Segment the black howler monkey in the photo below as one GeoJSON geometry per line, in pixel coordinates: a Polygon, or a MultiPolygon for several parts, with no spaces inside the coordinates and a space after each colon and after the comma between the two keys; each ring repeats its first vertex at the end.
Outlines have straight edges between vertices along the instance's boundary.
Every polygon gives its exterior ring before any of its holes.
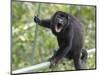
{"type": "Polygon", "coordinates": [[[34,19],[35,22],[44,27],[50,28],[55,36],[57,37],[59,48],[57,51],[50,60],[51,62],[51,64],[55,64],[61,59],[64,57],[71,58],[75,61],[74,62],[76,70],[81,69],[85,69],[82,64],[83,63],[85,62],[86,63],[87,58],[87,54],[86,50],[82,49],[83,47],[84,38],[82,37],[84,37],[84,33],[82,25],[75,17],[67,13],[60,11],[58,11],[49,19],[42,20],[35,16],[34,19]],[[82,52],[82,57],[81,55],[82,52]]]}

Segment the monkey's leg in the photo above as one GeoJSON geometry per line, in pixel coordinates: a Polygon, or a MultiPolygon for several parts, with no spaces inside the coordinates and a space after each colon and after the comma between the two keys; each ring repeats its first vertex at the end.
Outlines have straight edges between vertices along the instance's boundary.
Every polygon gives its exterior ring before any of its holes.
{"type": "Polygon", "coordinates": [[[78,70],[84,69],[84,68],[81,62],[80,57],[80,53],[76,53],[78,54],[75,54],[73,58],[74,60],[75,69],[78,70]]]}

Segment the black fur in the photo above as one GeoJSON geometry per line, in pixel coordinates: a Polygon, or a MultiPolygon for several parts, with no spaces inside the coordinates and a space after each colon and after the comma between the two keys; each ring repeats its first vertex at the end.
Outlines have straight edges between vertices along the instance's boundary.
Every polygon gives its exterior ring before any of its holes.
{"type": "Polygon", "coordinates": [[[71,58],[74,60],[75,67],[77,70],[80,69],[85,69],[82,64],[81,60],[86,62],[87,58],[87,54],[86,50],[82,51],[84,39],[84,33],[82,24],[73,16],[67,13],[61,11],[57,11],[50,19],[41,20],[37,17],[34,18],[34,21],[40,25],[44,27],[50,28],[55,36],[56,36],[58,41],[59,47],[59,48],[52,58],[50,59],[51,63],[51,64],[55,64],[61,59],[64,57],[71,58]],[[81,54],[82,52],[82,56],[81,58],[81,54]]]}

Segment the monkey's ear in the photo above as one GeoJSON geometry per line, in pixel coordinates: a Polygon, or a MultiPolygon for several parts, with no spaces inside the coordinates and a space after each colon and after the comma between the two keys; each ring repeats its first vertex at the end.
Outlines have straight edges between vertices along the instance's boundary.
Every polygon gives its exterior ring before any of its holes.
{"type": "Polygon", "coordinates": [[[67,15],[67,25],[70,25],[70,20],[71,22],[70,18],[71,17],[67,15]]]}

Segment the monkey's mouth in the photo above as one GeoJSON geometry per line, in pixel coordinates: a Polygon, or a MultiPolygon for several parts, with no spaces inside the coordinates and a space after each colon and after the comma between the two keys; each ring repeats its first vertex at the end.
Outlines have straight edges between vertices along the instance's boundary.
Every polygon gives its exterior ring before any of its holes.
{"type": "Polygon", "coordinates": [[[63,26],[61,23],[57,23],[55,26],[55,30],[56,32],[60,32],[62,30],[63,26]]]}

